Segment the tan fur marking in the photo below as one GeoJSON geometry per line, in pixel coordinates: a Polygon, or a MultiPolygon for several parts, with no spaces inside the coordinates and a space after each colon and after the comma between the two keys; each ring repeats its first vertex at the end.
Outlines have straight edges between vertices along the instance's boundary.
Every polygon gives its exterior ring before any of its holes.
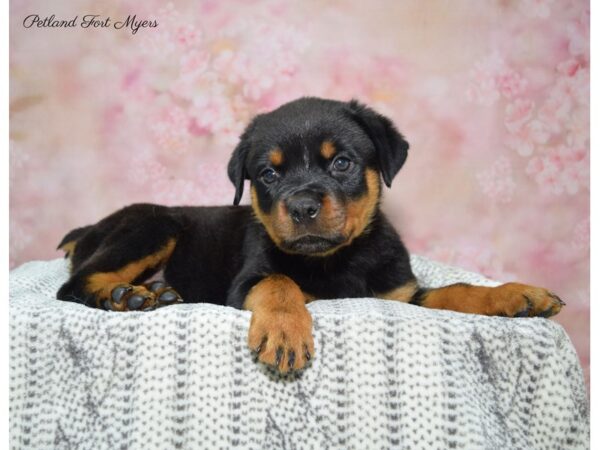
{"type": "Polygon", "coordinates": [[[530,308],[529,315],[534,316],[550,309],[552,314],[556,314],[561,310],[562,306],[554,295],[545,289],[539,288],[518,283],[507,283],[497,287],[488,287],[465,285],[458,284],[431,290],[424,297],[422,305],[430,308],[443,309],[461,312],[488,315],[505,315],[511,317],[530,308]]]}
{"type": "Polygon", "coordinates": [[[284,373],[291,369],[300,369],[307,363],[306,350],[312,356],[314,352],[314,345],[312,335],[312,319],[305,305],[306,297],[297,284],[286,275],[274,274],[266,277],[254,286],[249,292],[243,305],[244,309],[251,310],[252,315],[248,338],[248,344],[251,349],[255,350],[260,347],[259,360],[267,364],[277,366],[280,371],[284,373]],[[279,353],[281,361],[276,361],[279,353]],[[290,357],[293,353],[292,361],[290,364],[290,357]]]}
{"type": "Polygon", "coordinates": [[[264,278],[258,283],[252,287],[247,296],[244,303],[243,308],[247,310],[254,311],[258,308],[265,307],[269,309],[280,308],[280,307],[291,308],[304,303],[304,297],[298,285],[286,275],[274,274],[264,278]]]}
{"type": "Polygon", "coordinates": [[[349,237],[349,241],[346,246],[355,238],[364,232],[372,219],[379,202],[380,186],[378,173],[373,169],[367,169],[365,176],[367,187],[367,191],[365,195],[357,200],[350,202],[347,207],[347,215],[346,224],[344,228],[344,234],[349,237]]]}
{"type": "Polygon", "coordinates": [[[96,273],[88,277],[87,282],[87,290],[91,293],[96,293],[100,299],[105,299],[110,297],[112,289],[119,284],[127,284],[133,281],[144,272],[147,268],[162,266],[168,259],[172,253],[175,247],[176,239],[170,239],[165,246],[155,253],[128,264],[121,269],[111,272],[102,272],[96,273]]]}
{"type": "Polygon", "coordinates": [[[271,163],[275,166],[280,166],[283,162],[283,152],[279,149],[273,149],[269,154],[269,159],[271,163]]]}
{"type": "Polygon", "coordinates": [[[60,247],[60,250],[62,250],[66,253],[68,257],[72,258],[77,244],[77,240],[73,240],[66,243],[60,247]]]}
{"type": "Polygon", "coordinates": [[[319,227],[325,230],[339,230],[344,225],[345,217],[342,204],[341,206],[333,197],[329,195],[324,195],[321,204],[321,211],[317,219],[319,227]]]}
{"type": "Polygon", "coordinates": [[[324,217],[328,219],[335,215],[336,211],[336,208],[332,199],[330,195],[324,195],[321,204],[321,213],[319,217],[324,217]]]}
{"type": "Polygon", "coordinates": [[[335,154],[336,153],[336,149],[332,141],[327,140],[322,143],[320,150],[322,157],[328,160],[332,158],[335,154]]]}
{"type": "Polygon", "coordinates": [[[262,223],[270,237],[274,242],[275,244],[279,245],[281,242],[274,229],[271,215],[263,212],[259,205],[255,186],[251,186],[251,205],[254,213],[257,219],[262,223]]]}
{"type": "Polygon", "coordinates": [[[285,207],[281,202],[275,205],[274,210],[269,213],[263,212],[259,205],[256,190],[253,185],[251,188],[251,205],[257,219],[262,223],[270,237],[276,245],[280,245],[282,240],[281,236],[291,236],[293,233],[293,225],[285,207]]]}
{"type": "Polygon", "coordinates": [[[409,302],[414,294],[418,290],[418,285],[416,281],[411,281],[399,287],[388,292],[379,294],[379,293],[374,294],[378,298],[403,302],[409,302]]]}

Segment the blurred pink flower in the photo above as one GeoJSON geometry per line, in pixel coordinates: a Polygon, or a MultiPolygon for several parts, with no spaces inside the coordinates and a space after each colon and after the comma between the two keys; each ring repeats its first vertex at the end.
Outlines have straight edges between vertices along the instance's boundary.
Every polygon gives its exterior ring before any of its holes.
{"type": "Polygon", "coordinates": [[[483,193],[492,200],[501,203],[506,203],[511,202],[516,186],[512,176],[512,169],[510,161],[507,157],[500,157],[487,169],[479,172],[476,176],[483,193]]]}
{"type": "Polygon", "coordinates": [[[563,121],[567,118],[572,107],[572,101],[569,97],[561,96],[556,93],[555,95],[551,95],[538,110],[538,118],[554,133],[560,132],[563,121]]]}
{"type": "Polygon", "coordinates": [[[189,49],[197,47],[202,44],[203,40],[203,35],[201,29],[197,26],[190,24],[183,24],[175,29],[175,40],[185,49],[189,49]]]}
{"type": "Polygon", "coordinates": [[[519,95],[523,93],[527,87],[527,80],[520,76],[517,72],[513,70],[505,69],[496,77],[496,82],[498,86],[499,91],[504,97],[509,99],[519,95]]]}
{"type": "Polygon", "coordinates": [[[159,146],[163,149],[180,153],[185,151],[190,140],[190,136],[188,129],[190,123],[190,119],[184,109],[176,106],[170,106],[161,109],[157,114],[151,114],[149,118],[149,126],[159,146]]]}
{"type": "Polygon", "coordinates": [[[539,118],[551,126],[555,132],[559,132],[564,122],[568,120],[571,114],[575,109],[575,114],[589,110],[589,64],[582,62],[567,61],[562,67],[559,65],[559,75],[550,89],[546,101],[539,110],[539,118]]]}
{"type": "Polygon", "coordinates": [[[167,168],[150,154],[139,152],[132,155],[129,163],[131,166],[136,168],[136,175],[131,181],[142,184],[147,184],[149,185],[153,183],[157,180],[164,177],[167,172],[167,168]]]}
{"type": "Polygon", "coordinates": [[[571,245],[576,251],[583,252],[588,252],[590,248],[590,219],[589,217],[582,220],[577,224],[573,230],[571,245]]]}
{"type": "Polygon", "coordinates": [[[581,188],[585,188],[589,186],[589,157],[587,149],[574,147],[560,146],[561,147],[549,149],[543,156],[538,156],[531,159],[528,164],[526,169],[526,173],[533,176],[543,191],[558,195],[565,192],[572,195],[577,193],[581,188]]]}
{"type": "Polygon", "coordinates": [[[208,69],[210,58],[210,52],[203,50],[193,50],[183,54],[180,59],[180,76],[187,78],[193,77],[201,74],[208,69]]]}
{"type": "Polygon", "coordinates": [[[571,115],[566,122],[564,131],[566,135],[565,143],[569,146],[576,147],[582,147],[589,148],[589,131],[590,125],[589,120],[590,116],[588,111],[583,109],[579,109],[571,115]]]}
{"type": "Polygon", "coordinates": [[[582,68],[584,63],[581,59],[572,58],[562,62],[557,65],[557,70],[560,74],[568,76],[573,76],[582,68]]]}
{"type": "Polygon", "coordinates": [[[527,123],[526,130],[527,134],[531,139],[531,140],[537,144],[545,144],[549,139],[551,134],[549,129],[547,125],[543,122],[539,120],[535,119],[527,123]]]}
{"type": "Polygon", "coordinates": [[[532,113],[535,106],[534,102],[528,99],[520,98],[508,104],[505,109],[505,117],[504,122],[507,129],[512,133],[516,132],[532,117],[532,113]]]}
{"type": "MultiPolygon", "coordinates": [[[[194,130],[204,130],[209,133],[214,134],[222,132],[227,132],[240,127],[236,120],[236,114],[232,107],[232,103],[225,94],[225,87],[217,83],[211,85],[211,90],[194,98],[190,112],[194,120],[194,130]]],[[[198,132],[195,134],[203,134],[198,132]]]]}
{"type": "Polygon", "coordinates": [[[467,96],[468,100],[488,106],[496,102],[502,96],[508,99],[515,97],[524,93],[528,85],[527,80],[514,70],[509,67],[498,53],[494,53],[485,59],[475,64],[475,67],[469,72],[470,82],[467,92],[467,96]]]}
{"type": "Polygon", "coordinates": [[[496,80],[496,76],[504,69],[504,63],[498,54],[494,53],[487,58],[475,64],[474,68],[469,72],[469,86],[467,90],[467,100],[488,106],[496,102],[500,97],[500,92],[496,80]]]}
{"type": "Polygon", "coordinates": [[[524,157],[531,156],[533,153],[535,148],[534,144],[529,135],[526,131],[526,129],[522,129],[518,132],[510,135],[506,138],[505,142],[508,147],[516,151],[519,155],[524,157]]]}
{"type": "Polygon", "coordinates": [[[569,42],[568,47],[570,54],[574,56],[585,55],[589,50],[589,29],[586,23],[576,21],[571,23],[567,27],[567,34],[569,42]]]}

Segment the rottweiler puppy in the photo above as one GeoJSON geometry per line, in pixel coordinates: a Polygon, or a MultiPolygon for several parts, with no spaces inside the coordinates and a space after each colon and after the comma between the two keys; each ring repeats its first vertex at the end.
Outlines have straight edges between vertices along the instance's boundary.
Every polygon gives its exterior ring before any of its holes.
{"type": "Polygon", "coordinates": [[[253,311],[247,343],[261,361],[284,372],[303,368],[313,356],[312,320],[305,304],[314,299],[372,297],[458,312],[515,317],[536,316],[548,317],[558,313],[564,304],[559,297],[545,289],[511,282],[494,288],[459,284],[433,289],[420,288],[411,269],[409,255],[400,238],[379,208],[383,182],[388,188],[406,160],[409,146],[390,120],[357,101],[345,102],[303,97],[257,117],[248,125],[231,157],[227,172],[235,188],[234,206],[210,207],[168,207],[150,204],[136,204],[120,210],[92,225],[70,231],[58,246],[71,258],[71,276],[58,292],[56,298],[114,311],[149,310],[179,302],[209,302],[253,311]],[[246,180],[250,180],[251,206],[239,206],[246,180]],[[165,281],[144,282],[162,268],[165,281]]]}

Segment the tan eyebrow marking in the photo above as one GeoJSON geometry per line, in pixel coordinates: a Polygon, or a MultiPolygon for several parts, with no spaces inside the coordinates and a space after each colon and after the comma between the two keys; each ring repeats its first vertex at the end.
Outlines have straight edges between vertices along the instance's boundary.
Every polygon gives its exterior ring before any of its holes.
{"type": "Polygon", "coordinates": [[[283,152],[279,149],[278,148],[273,150],[269,153],[269,159],[271,163],[275,166],[280,166],[283,162],[283,152]]]}
{"type": "Polygon", "coordinates": [[[322,143],[320,150],[321,155],[326,159],[330,159],[335,155],[336,151],[336,149],[332,141],[327,140],[322,143]]]}

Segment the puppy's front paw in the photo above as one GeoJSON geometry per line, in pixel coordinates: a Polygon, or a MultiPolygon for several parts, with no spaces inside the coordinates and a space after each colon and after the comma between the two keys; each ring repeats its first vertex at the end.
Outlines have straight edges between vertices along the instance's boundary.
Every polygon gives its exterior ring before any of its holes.
{"type": "Polygon", "coordinates": [[[100,301],[103,308],[107,310],[120,311],[132,311],[136,310],[149,311],[153,310],[159,307],[182,302],[182,300],[177,292],[160,281],[154,281],[141,286],[126,284],[116,284],[110,287],[110,297],[100,301]]]}
{"type": "Polygon", "coordinates": [[[505,315],[511,317],[549,317],[558,314],[565,304],[557,295],[545,289],[518,283],[507,283],[491,289],[490,298],[495,315],[505,315]]]}
{"type": "Polygon", "coordinates": [[[251,350],[256,353],[258,360],[268,365],[276,367],[282,374],[289,371],[302,369],[314,355],[314,345],[312,333],[312,319],[307,309],[303,305],[301,308],[287,309],[258,309],[253,312],[249,329],[248,344],[251,350]]]}

